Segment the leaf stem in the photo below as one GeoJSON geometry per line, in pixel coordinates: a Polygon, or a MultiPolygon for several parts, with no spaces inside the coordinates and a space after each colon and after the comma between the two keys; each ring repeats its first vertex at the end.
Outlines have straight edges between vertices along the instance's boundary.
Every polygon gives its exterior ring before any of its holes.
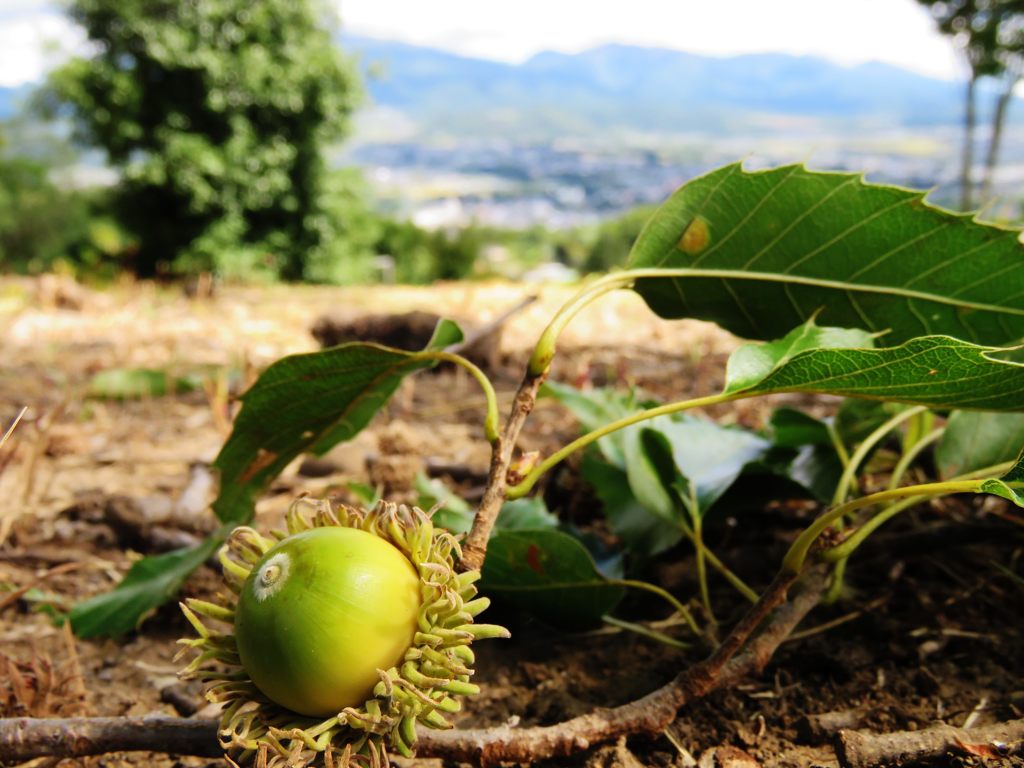
{"type": "Polygon", "coordinates": [[[602,616],[602,621],[609,625],[641,635],[670,646],[681,649],[688,649],[690,645],[661,632],[650,628],[638,623],[622,620],[609,615],[602,616]]]}
{"type": "Polygon", "coordinates": [[[499,414],[496,393],[490,380],[480,368],[466,358],[458,354],[445,351],[431,351],[421,354],[429,359],[433,359],[452,363],[461,367],[470,373],[480,386],[486,398],[486,414],[484,424],[485,435],[488,442],[494,445],[499,437],[499,414]]]}
{"type": "Polygon", "coordinates": [[[842,440],[842,438],[834,423],[830,420],[827,424],[827,430],[831,443],[837,454],[844,469],[850,464],[850,456],[848,451],[842,440]]]}
{"type": "Polygon", "coordinates": [[[822,599],[823,605],[831,605],[837,602],[841,595],[844,582],[846,568],[848,560],[841,559],[835,562],[831,575],[831,580],[825,594],[822,599]]]}
{"type": "Polygon", "coordinates": [[[864,439],[851,456],[837,485],[833,500],[833,505],[841,504],[848,496],[856,476],[857,471],[868,455],[887,434],[904,422],[928,409],[924,406],[916,406],[899,412],[879,426],[864,439]]]}
{"type": "MultiPolygon", "coordinates": [[[[899,513],[933,496],[911,496],[887,507],[864,523],[847,538],[835,547],[823,552],[821,556],[825,562],[835,562],[848,558],[872,533],[899,513]]],[[[950,479],[950,481],[961,481],[980,479],[1003,474],[1013,466],[1015,462],[1010,461],[979,469],[950,479]]],[[[918,443],[926,442],[927,437],[918,443]]]]}
{"type": "Polygon", "coordinates": [[[547,372],[555,353],[557,340],[565,326],[587,305],[598,298],[612,291],[630,286],[635,278],[630,271],[608,274],[585,286],[567,303],[560,308],[543,332],[536,345],[529,362],[529,375],[538,376],[547,372]]]}
{"type": "Polygon", "coordinates": [[[670,604],[682,618],[694,635],[701,636],[701,632],[692,615],[684,605],[668,591],[656,585],[644,581],[627,579],[608,579],[608,584],[647,591],[660,597],[670,604]]]}
{"type": "Polygon", "coordinates": [[[899,487],[901,480],[912,463],[926,448],[940,439],[945,431],[945,427],[939,427],[924,435],[906,449],[894,468],[890,480],[889,489],[899,487]]]}
{"type": "Polygon", "coordinates": [[[511,500],[522,497],[529,493],[540,477],[546,472],[576,451],[607,435],[634,424],[661,416],[701,407],[727,402],[752,396],[742,392],[737,393],[722,393],[668,404],[645,410],[616,420],[583,435],[552,454],[530,471],[518,484],[507,487],[507,498],[511,500]]]}
{"type": "Polygon", "coordinates": [[[712,624],[716,626],[717,622],[711,603],[710,594],[707,576],[707,548],[703,540],[699,516],[695,515],[693,522],[692,541],[696,554],[696,566],[700,592],[702,602],[712,624]]]}
{"type": "Polygon", "coordinates": [[[795,574],[800,572],[811,546],[824,531],[837,520],[860,509],[891,500],[919,496],[937,496],[955,493],[979,493],[983,480],[964,480],[929,483],[882,491],[852,500],[829,509],[800,534],[784,558],[782,572],[795,574]]]}
{"type": "Polygon", "coordinates": [[[882,525],[900,512],[930,498],[929,496],[912,496],[889,505],[876,515],[865,522],[840,544],[822,553],[822,559],[828,563],[843,561],[850,557],[869,535],[882,525]]]}
{"type": "MultiPolygon", "coordinates": [[[[864,462],[869,454],[888,433],[904,422],[910,421],[912,427],[916,426],[920,416],[929,410],[924,406],[915,406],[899,412],[879,426],[864,439],[847,461],[833,498],[833,505],[841,504],[849,495],[851,486],[855,483],[857,471],[864,462]]],[[[825,604],[831,604],[837,601],[841,592],[846,569],[846,560],[838,560],[835,564],[830,585],[824,598],[825,604]]],[[[842,528],[842,518],[837,518],[836,525],[842,528]]]]}
{"type": "Polygon", "coordinates": [[[704,544],[702,539],[698,542],[690,525],[683,519],[679,519],[678,524],[683,533],[695,548],[703,547],[704,556],[708,563],[735,589],[744,597],[754,604],[760,596],[716,556],[713,551],[704,544]]]}
{"type": "Polygon", "coordinates": [[[753,603],[757,602],[759,595],[719,559],[710,548],[705,547],[704,553],[708,563],[719,572],[726,581],[744,597],[749,601],[753,603]]]}

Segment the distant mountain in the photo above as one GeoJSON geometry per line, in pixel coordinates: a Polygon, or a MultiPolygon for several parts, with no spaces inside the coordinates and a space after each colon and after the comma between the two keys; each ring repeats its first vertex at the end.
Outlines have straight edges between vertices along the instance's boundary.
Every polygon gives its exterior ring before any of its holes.
{"type": "MultiPolygon", "coordinates": [[[[962,84],[930,78],[878,62],[846,67],[819,58],[772,54],[712,57],[665,49],[609,44],[576,54],[543,52],[518,65],[466,57],[430,48],[346,34],[339,44],[359,58],[373,107],[364,123],[372,126],[400,124],[409,138],[485,136],[544,141],[561,136],[613,138],[625,135],[698,133],[718,138],[747,133],[828,129],[832,133],[870,128],[921,127],[958,123],[962,109],[962,84]]],[[[32,87],[0,88],[0,120],[11,116],[32,87]]],[[[1024,110],[1014,108],[1010,118],[1016,121],[1024,110]]]]}
{"type": "Polygon", "coordinates": [[[959,122],[963,87],[958,83],[934,79],[878,62],[846,67],[815,57],[763,54],[718,58],[665,49],[610,44],[575,54],[541,52],[519,66],[470,58],[428,48],[356,36],[345,36],[341,45],[359,56],[373,104],[405,116],[429,134],[492,135],[538,138],[570,134],[699,132],[718,135],[741,132],[777,130],[781,117],[810,126],[821,120],[836,128],[927,126],[959,122]]]}

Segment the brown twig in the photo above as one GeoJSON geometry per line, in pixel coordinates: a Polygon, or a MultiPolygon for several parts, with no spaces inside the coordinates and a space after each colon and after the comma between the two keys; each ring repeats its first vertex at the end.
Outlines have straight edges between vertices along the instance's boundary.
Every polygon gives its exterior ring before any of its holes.
{"type": "Polygon", "coordinates": [[[183,755],[215,757],[224,754],[217,741],[217,722],[208,720],[192,720],[168,717],[98,717],[94,718],[56,718],[52,719],[18,718],[0,720],[0,764],[11,764],[42,756],[77,757],[123,751],[149,751],[183,755]]]}
{"type": "Polygon", "coordinates": [[[12,591],[0,597],[0,613],[18,601],[27,593],[33,589],[38,587],[50,577],[67,573],[82,567],[83,563],[79,561],[61,564],[49,569],[40,576],[27,584],[12,591]]]}
{"type": "Polygon", "coordinates": [[[464,353],[492,335],[501,328],[514,316],[539,299],[537,294],[532,294],[526,296],[517,303],[503,312],[487,324],[474,330],[462,341],[448,348],[448,351],[460,354],[464,353]]]}
{"type": "Polygon", "coordinates": [[[820,600],[825,582],[823,569],[816,569],[809,573],[799,594],[776,610],[758,636],[749,642],[743,652],[726,659],[724,648],[736,648],[735,637],[749,634],[758,624],[753,617],[765,618],[773,606],[785,600],[785,587],[777,580],[717,650],[706,660],[682,672],[668,684],[640,699],[618,707],[601,709],[553,726],[525,728],[502,727],[421,733],[417,754],[470,762],[485,766],[503,762],[526,762],[571,754],[589,746],[625,735],[642,733],[655,734],[662,732],[674,719],[683,705],[762,669],[788,634],[820,600]]]}
{"type": "MultiPolygon", "coordinates": [[[[803,581],[799,594],[784,603],[787,584],[777,580],[712,656],[678,675],[673,681],[642,698],[619,707],[604,708],[553,726],[518,728],[505,725],[493,728],[421,732],[417,747],[417,755],[469,761],[482,766],[503,762],[527,762],[569,754],[627,734],[660,733],[671,723],[683,705],[762,670],[783,640],[818,602],[824,590],[824,570],[814,568],[803,581]],[[726,648],[739,648],[735,638],[743,635],[748,641],[741,652],[724,659],[726,648]],[[768,622],[751,641],[749,636],[759,623],[758,616],[768,622]]],[[[67,757],[136,750],[208,756],[220,754],[216,737],[217,724],[213,721],[169,718],[0,719],[0,763],[50,755],[67,757]]]]}
{"type": "Polygon", "coordinates": [[[905,763],[933,760],[943,760],[948,753],[992,757],[1000,757],[1024,753],[1024,718],[968,730],[941,725],[918,731],[908,731],[883,734],[875,734],[841,729],[836,736],[834,747],[841,768],[871,768],[882,765],[897,765],[905,763]]]}
{"type": "Polygon", "coordinates": [[[471,529],[462,545],[462,557],[458,566],[461,571],[477,570],[482,567],[486,555],[487,543],[505,497],[508,470],[511,464],[517,439],[528,416],[535,405],[537,394],[547,374],[533,375],[527,372],[514,397],[511,411],[502,433],[492,447],[492,455],[487,484],[471,529]]]}

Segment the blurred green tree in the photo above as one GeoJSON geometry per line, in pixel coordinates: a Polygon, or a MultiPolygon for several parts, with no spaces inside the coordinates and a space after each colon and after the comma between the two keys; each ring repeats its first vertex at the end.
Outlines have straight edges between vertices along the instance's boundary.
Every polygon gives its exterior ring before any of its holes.
{"type": "Polygon", "coordinates": [[[85,29],[95,51],[91,56],[74,59],[52,74],[42,104],[50,113],[71,112],[78,139],[103,148],[124,176],[116,194],[116,213],[140,244],[132,267],[140,276],[215,270],[227,276],[253,277],[262,273],[292,279],[338,277],[337,261],[346,259],[345,222],[336,205],[339,196],[330,184],[324,158],[324,146],[343,137],[360,92],[355,69],[334,44],[327,10],[312,0],[71,0],[68,13],[85,29]]]}
{"type": "Polygon", "coordinates": [[[993,54],[1000,67],[1001,88],[992,117],[992,125],[981,189],[981,199],[984,204],[991,198],[994,174],[996,167],[1009,105],[1012,100],[1016,86],[1024,76],[1024,0],[1002,0],[994,4],[993,11],[996,27],[993,54]]]}
{"type": "Polygon", "coordinates": [[[40,272],[54,267],[67,253],[72,244],[84,239],[88,229],[89,219],[87,208],[81,195],[59,189],[49,179],[49,166],[41,160],[9,152],[6,146],[4,126],[0,125],[0,269],[22,272],[40,272]]]}
{"type": "Polygon", "coordinates": [[[581,266],[585,272],[608,271],[621,266],[644,225],[655,210],[650,206],[640,206],[616,218],[601,224],[597,230],[596,237],[587,252],[581,266]]]}
{"type": "Polygon", "coordinates": [[[986,159],[982,193],[983,202],[991,193],[992,179],[998,156],[1007,109],[1012,98],[1014,87],[1021,77],[1024,48],[1024,0],[917,0],[928,8],[940,31],[952,37],[955,45],[963,52],[970,69],[965,97],[964,139],[961,164],[960,203],[962,209],[968,210],[973,206],[974,190],[973,166],[974,136],[977,118],[976,97],[978,81],[984,77],[1002,77],[1004,84],[992,115],[992,126],[986,159]]]}

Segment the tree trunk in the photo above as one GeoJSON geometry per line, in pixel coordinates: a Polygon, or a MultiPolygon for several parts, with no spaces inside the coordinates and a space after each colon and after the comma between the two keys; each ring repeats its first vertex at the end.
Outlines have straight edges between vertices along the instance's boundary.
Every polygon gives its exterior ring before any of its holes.
{"type": "Polygon", "coordinates": [[[1014,89],[1021,78],[1019,74],[1007,78],[1005,90],[999,95],[992,121],[992,128],[985,166],[981,195],[981,204],[987,204],[991,198],[995,172],[1008,106],[1013,96],[1014,89]]]}
{"type": "Polygon", "coordinates": [[[975,87],[977,80],[977,76],[973,71],[967,85],[965,111],[964,138],[962,153],[962,162],[960,184],[960,208],[965,211],[970,210],[972,206],[972,172],[974,131],[976,119],[975,108],[975,87]]]}

